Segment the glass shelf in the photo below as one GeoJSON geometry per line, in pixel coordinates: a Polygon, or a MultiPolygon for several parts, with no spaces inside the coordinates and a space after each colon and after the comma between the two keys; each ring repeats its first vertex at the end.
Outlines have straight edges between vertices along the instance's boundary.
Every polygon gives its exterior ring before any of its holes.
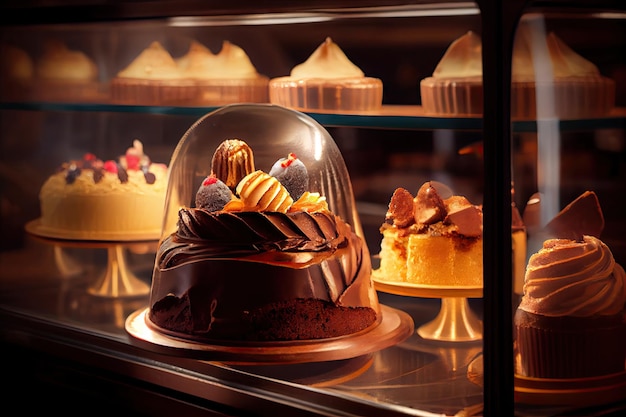
{"type": "MultiPolygon", "coordinates": [[[[306,113],[323,126],[393,129],[423,129],[482,130],[482,117],[436,117],[425,115],[421,106],[414,105],[384,105],[381,110],[359,114],[341,113],[306,113]]],[[[194,116],[199,117],[217,109],[219,107],[193,107],[129,105],[90,103],[17,102],[5,102],[0,104],[0,110],[54,111],[63,112],[102,112],[194,116]]],[[[605,117],[596,119],[563,120],[559,122],[561,131],[568,131],[598,129],[626,129],[626,108],[615,108],[611,114],[605,117]]],[[[537,130],[537,120],[518,120],[512,122],[513,132],[533,132],[537,130]]]]}

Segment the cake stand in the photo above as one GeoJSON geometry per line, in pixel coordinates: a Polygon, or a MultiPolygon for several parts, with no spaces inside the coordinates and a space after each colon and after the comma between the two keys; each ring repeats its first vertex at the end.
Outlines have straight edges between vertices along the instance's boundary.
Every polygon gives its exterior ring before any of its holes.
{"type": "Polygon", "coordinates": [[[147,233],[111,233],[89,234],[78,231],[65,231],[49,228],[42,225],[39,218],[26,224],[25,228],[27,232],[43,241],[56,246],[101,249],[106,249],[107,257],[106,269],[96,281],[86,291],[95,296],[116,298],[121,297],[132,297],[146,295],[150,292],[150,285],[139,278],[128,268],[126,260],[126,249],[133,249],[138,252],[145,251],[156,243],[161,232],[147,233]]]}
{"type": "Polygon", "coordinates": [[[147,317],[149,308],[137,310],[126,318],[125,328],[132,344],[150,351],[163,354],[215,362],[222,362],[230,365],[235,364],[245,365],[256,364],[292,364],[344,360],[369,354],[400,343],[412,335],[414,327],[413,319],[407,313],[381,304],[381,320],[368,328],[353,334],[333,338],[289,341],[266,341],[255,342],[218,340],[202,342],[179,338],[162,333],[151,325],[147,317]]]}
{"type": "Polygon", "coordinates": [[[462,342],[473,341],[482,339],[482,322],[469,307],[468,298],[482,298],[482,287],[460,286],[437,286],[423,285],[387,280],[375,274],[372,277],[376,290],[391,294],[414,297],[431,298],[441,298],[441,307],[435,319],[418,327],[416,333],[425,339],[452,342],[462,342]]]}

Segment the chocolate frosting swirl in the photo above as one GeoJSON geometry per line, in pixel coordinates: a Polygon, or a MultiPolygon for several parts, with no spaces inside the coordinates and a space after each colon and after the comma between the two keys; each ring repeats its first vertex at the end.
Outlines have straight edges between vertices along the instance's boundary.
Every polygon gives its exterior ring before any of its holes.
{"type": "Polygon", "coordinates": [[[616,263],[609,248],[596,237],[585,235],[581,241],[565,239],[550,239],[545,241],[542,248],[530,258],[526,272],[523,298],[519,308],[527,312],[547,316],[571,316],[584,317],[616,314],[623,310],[626,302],[626,275],[623,268],[616,263]]]}
{"type": "Polygon", "coordinates": [[[193,259],[211,257],[228,257],[259,254],[270,251],[293,252],[319,252],[336,249],[347,245],[347,235],[350,231],[349,226],[328,211],[308,213],[304,212],[283,213],[273,212],[211,212],[205,209],[191,208],[182,208],[179,212],[178,231],[169,237],[167,244],[163,245],[159,263],[162,268],[168,268],[193,259]]]}

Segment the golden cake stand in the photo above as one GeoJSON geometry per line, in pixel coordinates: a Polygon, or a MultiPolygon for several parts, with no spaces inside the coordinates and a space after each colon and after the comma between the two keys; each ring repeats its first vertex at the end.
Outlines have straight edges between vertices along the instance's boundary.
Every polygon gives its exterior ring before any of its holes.
{"type": "Polygon", "coordinates": [[[94,296],[118,298],[123,297],[134,297],[148,294],[150,290],[150,285],[140,279],[128,268],[126,260],[126,249],[133,248],[138,251],[145,250],[146,246],[154,245],[158,239],[160,233],[144,233],[140,234],[126,233],[114,233],[91,235],[80,232],[64,231],[48,228],[42,225],[39,218],[26,224],[25,228],[27,232],[43,241],[58,247],[70,247],[102,249],[107,249],[107,264],[105,270],[94,284],[89,287],[87,291],[94,296]]]}
{"type": "Polygon", "coordinates": [[[160,332],[148,321],[149,308],[140,309],[128,316],[124,328],[130,336],[131,343],[144,349],[158,353],[208,361],[216,361],[228,364],[291,364],[345,360],[369,354],[400,343],[412,335],[414,324],[411,316],[404,312],[381,304],[381,320],[368,328],[354,334],[325,339],[286,341],[275,341],[245,342],[216,340],[212,342],[193,341],[172,336],[160,332]]]}
{"type": "Polygon", "coordinates": [[[482,287],[445,286],[435,286],[423,285],[387,280],[375,273],[371,276],[376,290],[391,294],[414,297],[431,298],[441,298],[441,307],[439,313],[433,320],[418,327],[417,332],[423,339],[453,342],[462,342],[482,340],[482,322],[469,307],[468,298],[479,298],[483,295],[482,287]]]}

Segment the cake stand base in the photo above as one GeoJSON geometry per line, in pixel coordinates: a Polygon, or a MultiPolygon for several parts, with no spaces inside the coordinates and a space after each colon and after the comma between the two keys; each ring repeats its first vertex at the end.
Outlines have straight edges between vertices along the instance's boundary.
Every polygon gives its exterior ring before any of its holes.
{"type": "Polygon", "coordinates": [[[105,271],[98,281],[87,290],[90,294],[105,297],[129,297],[149,294],[150,286],[135,275],[128,269],[126,264],[123,245],[113,244],[107,248],[107,266],[105,271]]]}
{"type": "Polygon", "coordinates": [[[468,303],[467,298],[455,297],[445,297],[441,299],[441,308],[435,319],[418,327],[417,332],[424,339],[458,342],[473,341],[482,339],[482,323],[471,310],[468,303]]]}
{"type": "Polygon", "coordinates": [[[435,319],[418,327],[416,331],[423,339],[451,342],[464,342],[482,340],[482,322],[469,307],[468,298],[482,297],[482,287],[455,287],[431,286],[388,280],[374,274],[373,280],[376,290],[391,294],[414,297],[435,298],[441,298],[441,308],[435,319]]]}

